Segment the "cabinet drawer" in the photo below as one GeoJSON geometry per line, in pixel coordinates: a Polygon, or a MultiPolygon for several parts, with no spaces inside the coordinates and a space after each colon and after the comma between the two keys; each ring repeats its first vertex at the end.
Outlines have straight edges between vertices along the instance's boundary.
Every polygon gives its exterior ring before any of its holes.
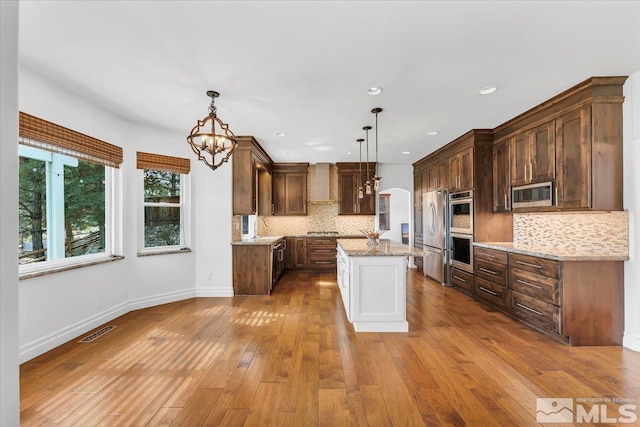
{"type": "Polygon", "coordinates": [[[514,290],[522,294],[553,304],[560,306],[561,304],[559,280],[555,278],[542,276],[517,268],[510,267],[509,272],[509,287],[514,290]]]}
{"type": "Polygon", "coordinates": [[[501,306],[506,308],[507,302],[507,290],[506,286],[502,286],[477,276],[475,278],[475,295],[479,298],[501,306]]]}
{"type": "Polygon", "coordinates": [[[560,334],[562,333],[561,316],[561,309],[553,305],[519,293],[510,289],[509,293],[510,307],[513,315],[532,325],[560,334]]]}
{"type": "Polygon", "coordinates": [[[476,260],[476,265],[475,270],[476,278],[482,278],[486,280],[502,286],[506,286],[507,269],[507,265],[500,264],[493,262],[480,259],[481,260],[476,260]]]}
{"type": "Polygon", "coordinates": [[[473,274],[454,268],[451,268],[449,278],[450,283],[456,287],[464,290],[469,293],[474,293],[474,278],[473,274]]]}
{"type": "Polygon", "coordinates": [[[493,249],[478,247],[474,247],[474,256],[475,260],[484,260],[506,265],[507,263],[507,252],[493,249]]]}
{"type": "Polygon", "coordinates": [[[509,256],[509,263],[510,267],[514,267],[520,269],[545,276],[557,278],[559,277],[559,262],[557,261],[532,256],[510,253],[509,256]]]}
{"type": "Polygon", "coordinates": [[[308,266],[312,268],[331,268],[335,269],[337,265],[337,262],[335,257],[332,259],[308,259],[308,266]]]}
{"type": "Polygon", "coordinates": [[[336,248],[336,238],[325,237],[319,237],[317,238],[307,238],[307,245],[310,246],[324,246],[336,248]]]}

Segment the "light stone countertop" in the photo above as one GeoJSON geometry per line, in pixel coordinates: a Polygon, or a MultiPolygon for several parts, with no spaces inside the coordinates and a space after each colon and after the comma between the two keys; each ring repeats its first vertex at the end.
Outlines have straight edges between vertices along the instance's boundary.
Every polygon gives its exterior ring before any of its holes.
{"type": "Polygon", "coordinates": [[[629,259],[628,253],[618,253],[605,250],[588,249],[576,250],[577,249],[557,248],[544,246],[518,245],[511,242],[474,242],[474,246],[533,256],[561,261],[624,261],[629,259]]]}
{"type": "Polygon", "coordinates": [[[262,236],[257,238],[239,240],[231,242],[231,245],[271,245],[276,243],[279,241],[284,239],[284,236],[262,236]]]}
{"type": "Polygon", "coordinates": [[[367,239],[340,239],[336,242],[345,252],[347,256],[423,256],[423,251],[416,248],[413,248],[408,245],[386,239],[380,239],[378,246],[367,246],[367,239]]]}

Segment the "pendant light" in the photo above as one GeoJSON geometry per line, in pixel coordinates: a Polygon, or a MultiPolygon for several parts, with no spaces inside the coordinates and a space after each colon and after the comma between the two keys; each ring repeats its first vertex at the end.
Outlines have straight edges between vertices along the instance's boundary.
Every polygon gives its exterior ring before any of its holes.
{"type": "Polygon", "coordinates": [[[365,140],[361,138],[356,141],[359,143],[360,156],[359,154],[359,161],[358,182],[358,196],[359,200],[364,198],[364,193],[362,183],[361,171],[362,155],[362,143],[365,140]]]}
{"type": "Polygon", "coordinates": [[[368,134],[369,130],[373,127],[369,126],[364,126],[363,129],[366,133],[366,174],[365,189],[365,193],[368,195],[372,194],[372,189],[369,172],[369,153],[368,134]]]}
{"type": "Polygon", "coordinates": [[[205,92],[211,99],[208,116],[198,121],[191,131],[190,135],[186,138],[192,149],[199,159],[209,166],[213,171],[217,168],[228,161],[237,145],[236,137],[226,124],[221,121],[217,116],[217,109],[215,105],[215,98],[219,97],[219,93],[212,90],[205,92]],[[219,129],[216,129],[216,124],[219,129]]]}
{"type": "Polygon", "coordinates": [[[375,166],[374,179],[373,177],[374,185],[374,190],[379,192],[380,188],[380,182],[381,178],[378,174],[378,114],[384,110],[378,107],[372,109],[371,112],[375,114],[375,162],[376,162],[375,166]]]}

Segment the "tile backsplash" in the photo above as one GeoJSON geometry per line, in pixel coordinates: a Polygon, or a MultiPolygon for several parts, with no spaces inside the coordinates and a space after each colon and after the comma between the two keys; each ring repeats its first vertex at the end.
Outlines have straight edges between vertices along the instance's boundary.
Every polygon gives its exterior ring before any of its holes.
{"type": "MultiPolygon", "coordinates": [[[[316,198],[315,165],[310,165],[308,170],[307,185],[307,215],[299,216],[260,216],[258,223],[258,235],[298,235],[305,234],[309,231],[337,231],[341,234],[360,234],[359,229],[373,229],[375,224],[375,216],[345,215],[338,215],[338,204],[337,165],[330,165],[329,171],[329,189],[330,201],[314,201],[316,198]]],[[[240,216],[233,216],[232,237],[235,241],[240,239],[240,216]]]]}
{"type": "Polygon", "coordinates": [[[629,224],[627,211],[594,211],[590,212],[537,213],[513,214],[513,242],[517,245],[529,245],[539,247],[551,247],[556,249],[605,251],[609,253],[628,254],[628,244],[629,224]]]}
{"type": "Polygon", "coordinates": [[[289,235],[304,234],[309,231],[337,231],[342,234],[359,234],[360,229],[374,229],[374,216],[338,215],[338,202],[330,201],[332,202],[309,202],[307,205],[307,216],[271,216],[259,217],[264,219],[267,225],[266,229],[263,223],[259,220],[258,227],[259,233],[265,235],[289,235]]]}

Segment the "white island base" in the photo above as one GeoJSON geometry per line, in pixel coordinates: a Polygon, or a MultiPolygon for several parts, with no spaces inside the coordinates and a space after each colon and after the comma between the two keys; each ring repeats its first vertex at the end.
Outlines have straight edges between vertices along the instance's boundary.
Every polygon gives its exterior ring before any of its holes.
{"type": "Polygon", "coordinates": [[[338,283],[348,320],[352,323],[356,332],[408,332],[409,326],[406,317],[406,283],[408,259],[408,255],[416,255],[409,246],[396,243],[381,244],[374,248],[368,248],[365,241],[357,240],[338,240],[338,283]]]}

